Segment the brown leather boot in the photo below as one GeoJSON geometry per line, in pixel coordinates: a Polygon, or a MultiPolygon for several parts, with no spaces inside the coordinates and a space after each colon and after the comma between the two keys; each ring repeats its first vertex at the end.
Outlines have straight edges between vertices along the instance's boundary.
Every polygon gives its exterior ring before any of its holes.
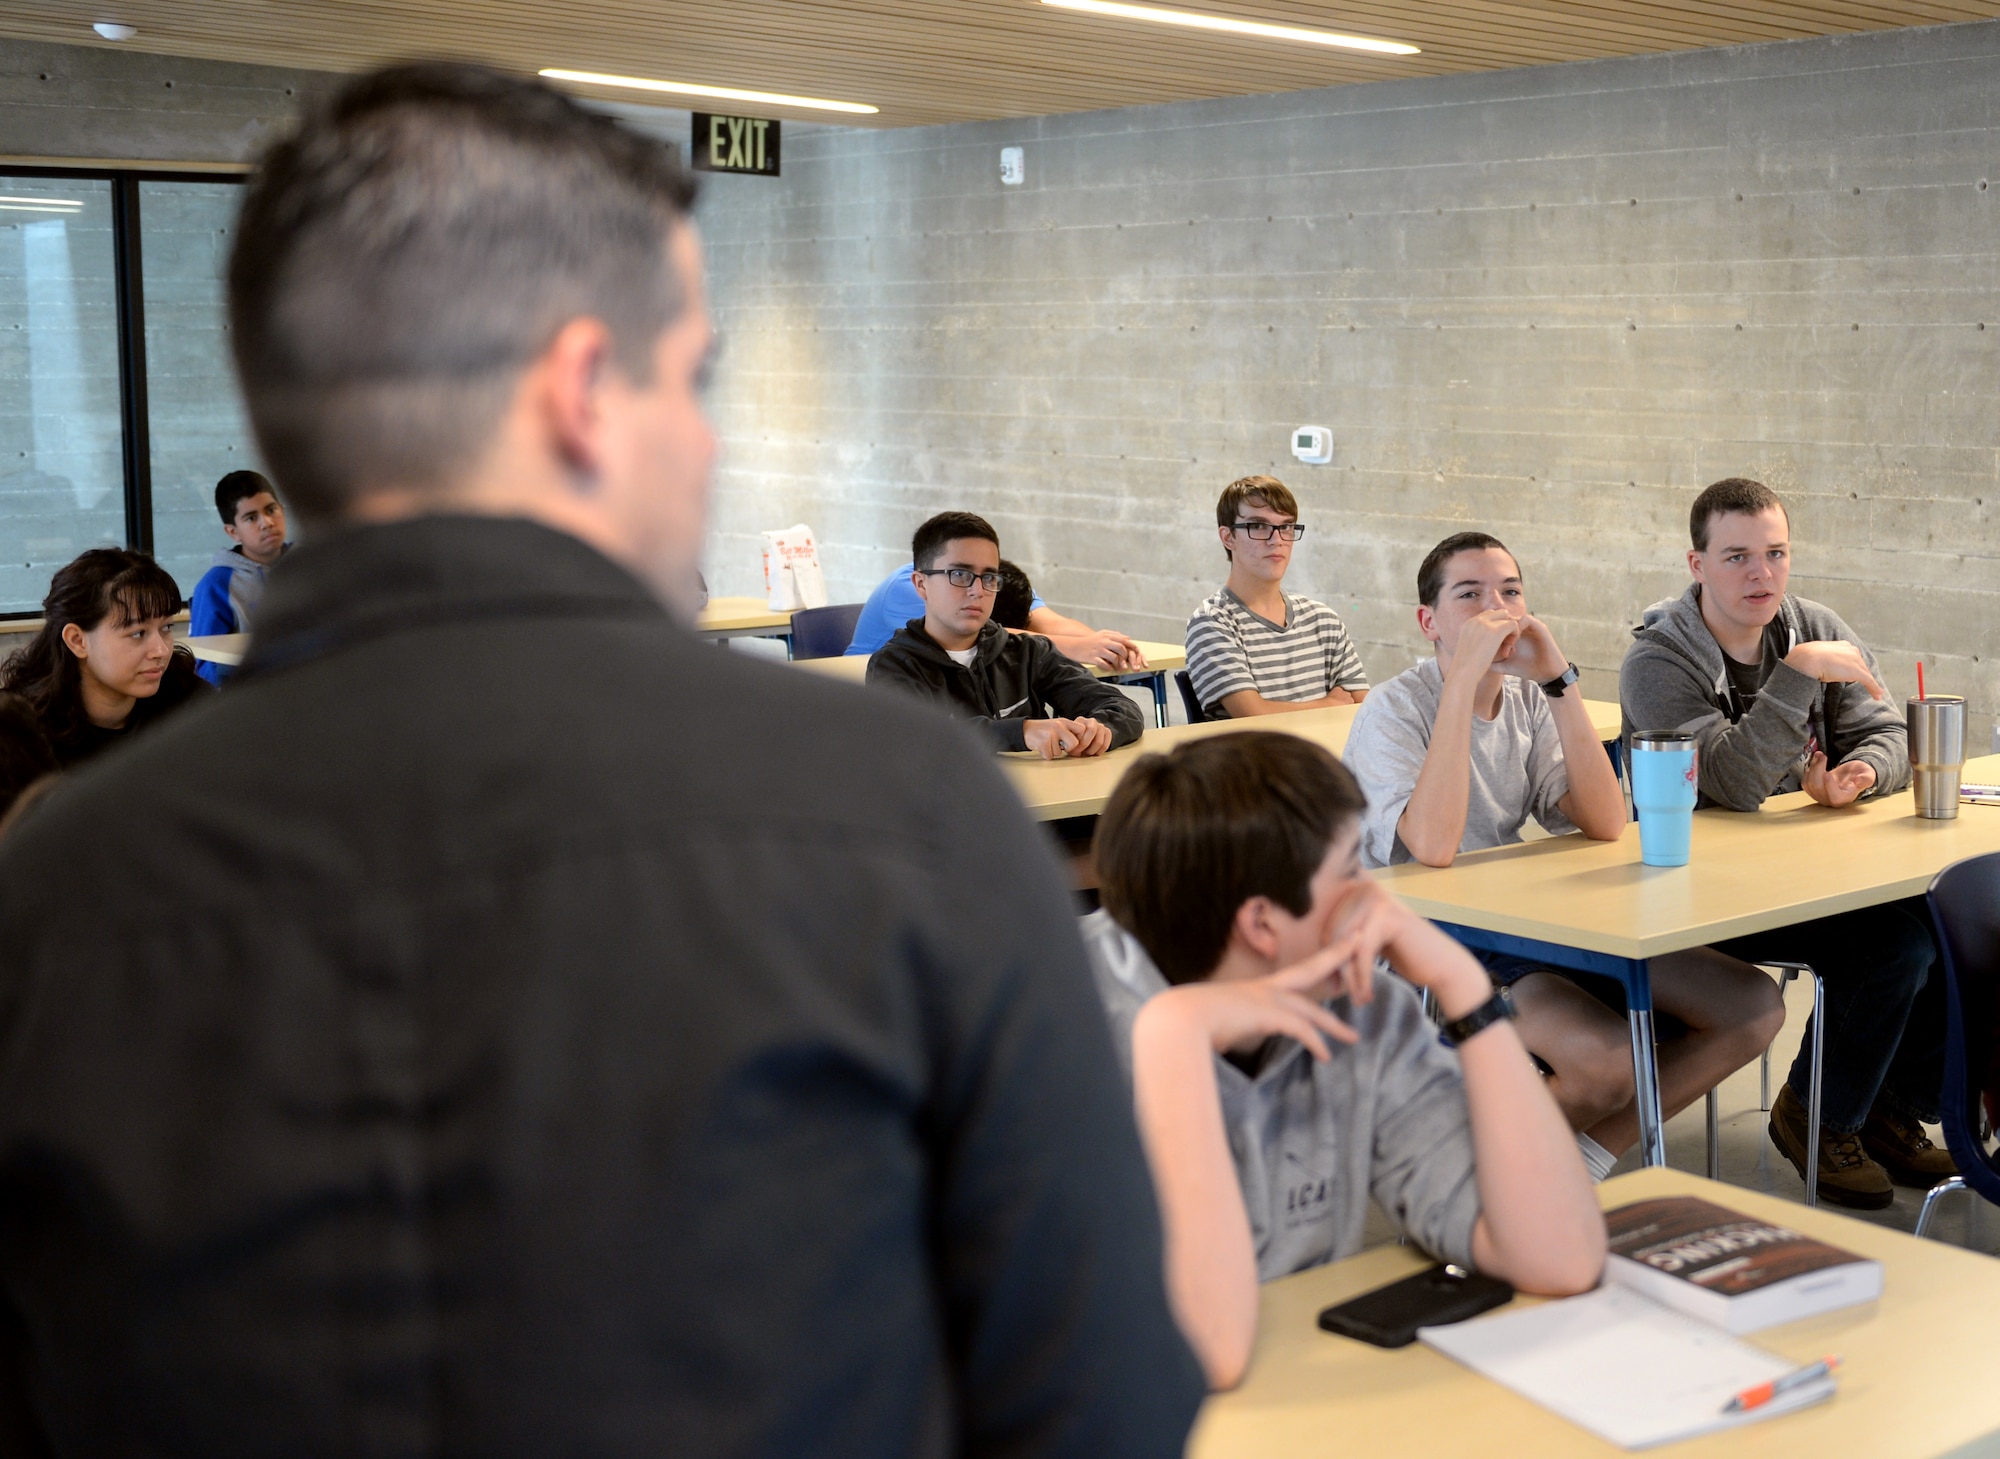
{"type": "MultiPolygon", "coordinates": [[[[1840,1134],[1821,1130],[1818,1161],[1818,1195],[1821,1200],[1854,1209],[1883,1209],[1893,1203],[1894,1191],[1888,1171],[1865,1153],[1859,1133],[1840,1134]]],[[[1775,1145],[1804,1178],[1808,1113],[1805,1105],[1787,1085],[1782,1085],[1770,1111],[1769,1132],[1775,1145]]]]}
{"type": "Polygon", "coordinates": [[[1879,1104],[1871,1110],[1860,1134],[1863,1149],[1884,1166],[1895,1184],[1926,1189],[1959,1173],[1950,1153],[1933,1143],[1918,1122],[1879,1104]]]}

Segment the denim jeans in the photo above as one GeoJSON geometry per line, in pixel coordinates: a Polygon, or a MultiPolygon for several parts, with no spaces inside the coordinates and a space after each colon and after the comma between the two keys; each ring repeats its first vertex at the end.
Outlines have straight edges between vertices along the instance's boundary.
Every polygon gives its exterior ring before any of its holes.
{"type": "MultiPolygon", "coordinates": [[[[1924,898],[1918,897],[1716,943],[1717,950],[1753,964],[1770,958],[1809,964],[1823,978],[1826,1022],[1822,1084],[1822,1126],[1827,1132],[1850,1133],[1860,1128],[1878,1098],[1908,1117],[1933,1123],[1939,1115],[1944,1055],[1944,979],[1924,898]]],[[[1799,1100],[1807,1100],[1811,1074],[1811,1023],[1787,1079],[1799,1100]]]]}

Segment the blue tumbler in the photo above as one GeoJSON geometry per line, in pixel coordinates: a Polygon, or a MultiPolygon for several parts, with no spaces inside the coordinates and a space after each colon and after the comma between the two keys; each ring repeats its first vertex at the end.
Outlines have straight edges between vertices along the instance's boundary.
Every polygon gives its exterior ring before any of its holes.
{"type": "Polygon", "coordinates": [[[1643,864],[1651,866],[1686,866],[1690,857],[1691,819],[1697,797],[1698,777],[1694,736],[1686,731],[1634,732],[1631,742],[1630,770],[1634,805],[1639,824],[1643,864]]]}

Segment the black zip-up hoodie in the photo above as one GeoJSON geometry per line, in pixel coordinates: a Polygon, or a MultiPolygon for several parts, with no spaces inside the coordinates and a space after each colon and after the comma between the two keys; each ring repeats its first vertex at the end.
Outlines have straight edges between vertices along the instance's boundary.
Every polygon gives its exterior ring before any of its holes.
{"type": "Polygon", "coordinates": [[[1099,680],[1060,653],[1051,641],[1036,634],[1012,633],[989,619],[978,636],[972,667],[960,666],[924,629],[924,619],[913,619],[870,658],[866,682],[890,684],[947,707],[954,717],[970,721],[987,733],[1000,751],[1023,751],[1025,721],[1050,717],[1095,719],[1111,729],[1113,749],[1135,742],[1143,732],[1144,720],[1137,706],[1114,685],[1099,680]]]}

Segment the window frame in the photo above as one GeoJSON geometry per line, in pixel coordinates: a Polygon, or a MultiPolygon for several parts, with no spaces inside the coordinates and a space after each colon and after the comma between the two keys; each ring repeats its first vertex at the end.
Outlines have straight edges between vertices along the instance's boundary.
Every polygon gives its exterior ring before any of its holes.
{"type": "MultiPolygon", "coordinates": [[[[111,182],[112,189],[113,281],[118,353],[119,399],[126,546],[150,554],[154,551],[154,534],[150,422],[147,385],[141,209],[141,183],[246,183],[248,170],[193,170],[186,167],[133,165],[114,167],[43,165],[0,160],[0,174],[28,178],[73,179],[111,182]]],[[[40,618],[40,609],[0,611],[0,622],[40,618]]]]}

